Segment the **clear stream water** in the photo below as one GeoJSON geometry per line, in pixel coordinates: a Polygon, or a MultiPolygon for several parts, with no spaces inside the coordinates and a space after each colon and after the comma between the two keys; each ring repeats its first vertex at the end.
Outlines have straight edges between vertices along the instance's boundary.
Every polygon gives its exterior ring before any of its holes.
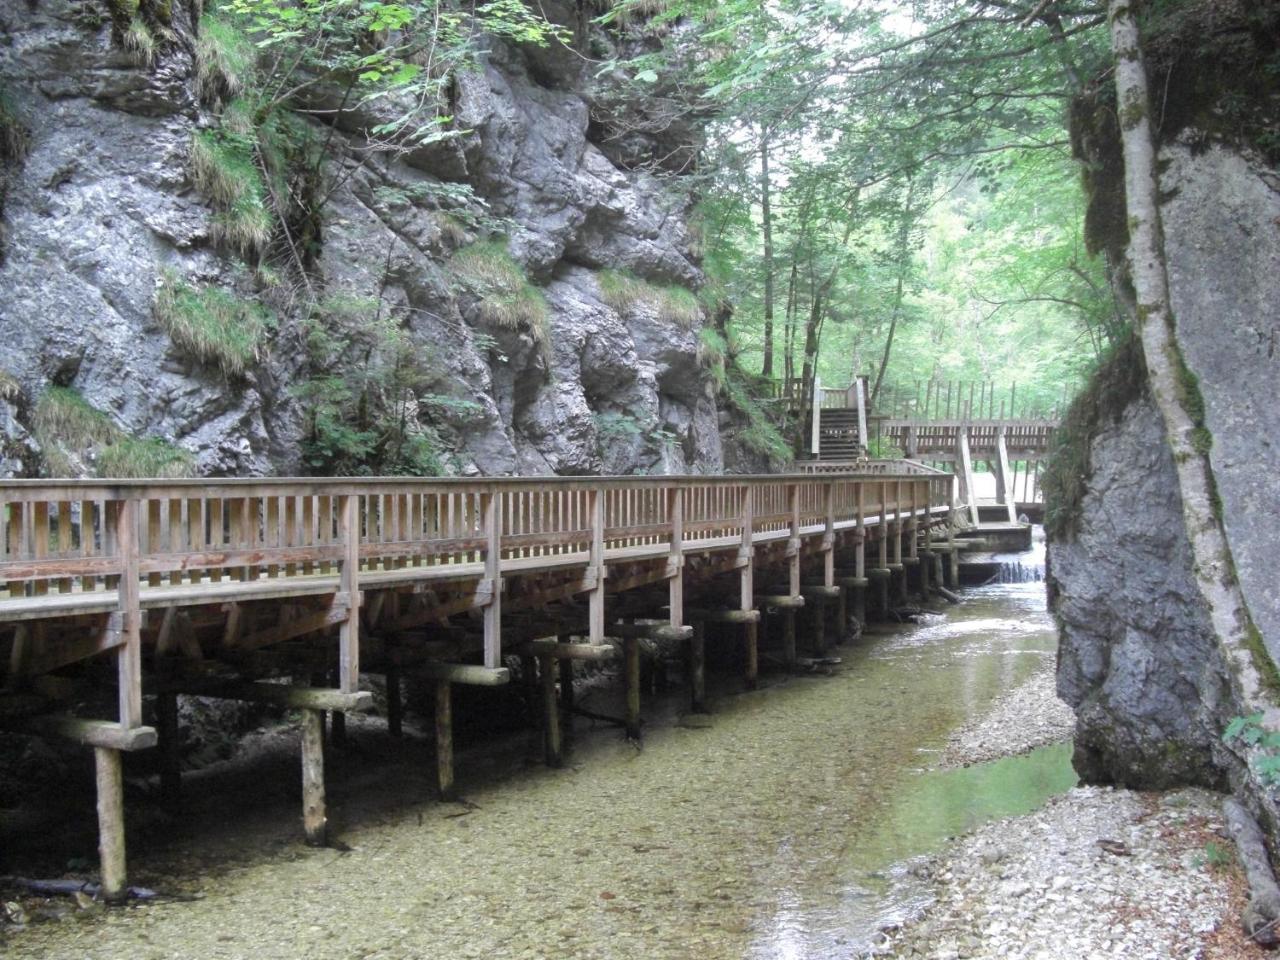
{"type": "MultiPolygon", "coordinates": [[[[960,770],[933,769],[949,733],[1044,666],[1056,643],[1040,583],[983,586],[927,624],[888,629],[838,650],[844,661],[832,676],[766,677],[764,689],[748,694],[721,692],[709,717],[682,715],[676,698],[652,706],[643,750],[627,745],[615,730],[577,721],[569,766],[556,772],[537,765],[538,738],[532,731],[501,748],[475,747],[459,756],[459,781],[468,806],[423,802],[426,756],[399,745],[394,762],[356,776],[334,775],[333,820],[349,851],[307,849],[296,842],[295,807],[283,795],[263,826],[234,819],[139,855],[134,865],[138,882],[203,892],[201,900],[122,911],[97,920],[36,925],[4,944],[8,957],[255,958],[415,958],[419,957],[748,958],[775,960],[860,957],[880,939],[879,929],[918,910],[923,891],[911,873],[909,860],[992,818],[1027,812],[1075,783],[1066,745],[960,770]]],[[[262,791],[278,773],[268,767],[257,779],[262,791]]]]}

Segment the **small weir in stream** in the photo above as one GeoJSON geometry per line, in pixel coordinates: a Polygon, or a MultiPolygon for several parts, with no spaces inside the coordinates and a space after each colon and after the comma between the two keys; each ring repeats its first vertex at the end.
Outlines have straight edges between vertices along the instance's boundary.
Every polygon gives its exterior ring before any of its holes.
{"type": "MultiPolygon", "coordinates": [[[[1056,640],[1040,583],[994,584],[965,591],[965,601],[908,626],[874,625],[864,638],[834,650],[844,661],[829,675],[763,675],[761,690],[741,694],[738,679],[722,674],[709,717],[684,713],[684,691],[645,705],[646,733],[642,750],[625,743],[616,729],[576,720],[565,770],[544,769],[536,730],[468,748],[459,767],[462,805],[426,802],[427,755],[377,759],[382,730],[353,726],[351,752],[376,757],[356,774],[336,764],[334,821],[346,850],[309,850],[292,838],[297,807],[286,797],[271,812],[277,834],[264,840],[260,827],[228,825],[140,855],[138,880],[156,888],[201,890],[204,899],[114,913],[107,924],[39,924],[6,943],[7,956],[278,958],[542,957],[821,960],[861,957],[884,941],[880,930],[919,911],[927,888],[913,875],[914,859],[989,819],[1027,812],[1075,784],[1068,745],[952,771],[935,768],[949,734],[1038,672],[1052,668],[1056,640]]],[[[583,692],[582,705],[607,713],[613,688],[583,692]]],[[[286,751],[283,777],[295,778],[296,755],[286,751]]]]}

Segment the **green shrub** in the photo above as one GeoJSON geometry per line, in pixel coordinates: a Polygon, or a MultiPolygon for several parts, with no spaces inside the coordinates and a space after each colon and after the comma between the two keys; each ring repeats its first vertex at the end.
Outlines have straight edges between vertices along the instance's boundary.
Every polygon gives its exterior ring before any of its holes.
{"type": "Polygon", "coordinates": [[[747,449],[766,458],[772,467],[780,467],[792,460],[792,450],[782,433],[763,408],[753,394],[748,375],[735,366],[729,368],[724,394],[730,405],[737,409],[746,422],[738,434],[739,439],[747,449]]]}
{"type": "Polygon", "coordinates": [[[692,329],[701,322],[703,315],[697,296],[688,289],[675,285],[665,286],[655,284],[626,272],[613,270],[603,270],[596,276],[603,301],[620,314],[626,315],[637,303],[645,303],[653,307],[662,321],[673,324],[683,329],[692,329]]]}
{"type": "Polygon", "coordinates": [[[273,322],[269,313],[261,306],[238,298],[229,292],[217,287],[197,288],[180,280],[171,273],[164,273],[154,301],[155,316],[178,349],[204,363],[216,365],[227,378],[241,376],[260,359],[266,335],[273,322]]]}
{"type": "Polygon", "coordinates": [[[480,313],[485,321],[506,329],[527,329],[540,350],[545,353],[550,347],[550,318],[548,304],[542,291],[528,280],[522,268],[511,256],[503,240],[477,242],[460,250],[454,256],[452,262],[458,273],[481,298],[480,313]]]}
{"type": "Polygon", "coordinates": [[[718,391],[723,391],[727,383],[727,369],[726,364],[729,352],[728,342],[720,332],[708,326],[700,331],[697,352],[697,360],[702,367],[708,370],[718,391]]]}
{"type": "Polygon", "coordinates": [[[98,452],[95,462],[95,471],[99,477],[123,479],[142,478],[175,478],[192,476],[194,469],[194,457],[187,451],[159,438],[136,438],[125,436],[107,445],[98,452]]]}
{"type": "Polygon", "coordinates": [[[117,439],[120,433],[107,415],[93,407],[74,389],[51,385],[39,396],[32,414],[32,432],[40,447],[46,473],[51,476],[64,477],[74,474],[73,454],[84,455],[93,447],[101,447],[117,439]]]}

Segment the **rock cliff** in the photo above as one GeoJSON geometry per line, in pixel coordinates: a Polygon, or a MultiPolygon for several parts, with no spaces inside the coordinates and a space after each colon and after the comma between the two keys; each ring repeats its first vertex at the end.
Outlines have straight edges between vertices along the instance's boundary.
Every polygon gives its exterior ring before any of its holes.
{"type": "MultiPolygon", "coordinates": [[[[101,437],[148,438],[142,451],[203,475],[291,474],[318,469],[385,469],[371,451],[388,442],[377,426],[343,420],[367,415],[368,380],[389,381],[411,368],[404,390],[375,398],[401,427],[397,442],[425,442],[436,465],[463,474],[717,471],[722,468],[721,416],[699,336],[706,317],[693,295],[700,283],[687,189],[662,163],[697,153],[697,127],[626,124],[626,103],[608,102],[584,59],[564,44],[526,49],[492,42],[454,82],[451,138],[420,149],[371,153],[367,133],[379,120],[376,105],[344,109],[326,126],[326,90],[314,92],[304,133],[323,144],[322,201],[285,241],[308,241],[306,278],[230,251],[220,216],[193,178],[193,148],[218,122],[199,86],[199,4],[176,0],[153,52],[122,44],[106,1],[43,0],[0,5],[0,144],[0,195],[4,227],[0,285],[0,475],[110,472],[101,437]],[[175,331],[174,310],[199,308],[264,333],[231,368],[175,331]],[[484,284],[515,283],[533,306],[523,320],[489,309],[484,284]]],[[[548,17],[577,25],[577,7],[548,5],[548,17]]]]}
{"type": "MultiPolygon", "coordinates": [[[[1275,59],[1276,3],[1251,8],[1202,4],[1169,34],[1152,39],[1152,60],[1161,77],[1173,77],[1161,138],[1162,214],[1177,340],[1185,363],[1184,404],[1202,426],[1234,569],[1254,624],[1253,660],[1260,674],[1274,682],[1280,655],[1280,594],[1272,555],[1277,540],[1271,519],[1280,514],[1280,450],[1280,319],[1274,306],[1280,294],[1280,190],[1274,129],[1277,92],[1257,89],[1258,65],[1275,59]]],[[[1073,410],[1067,437],[1052,467],[1049,488],[1059,501],[1048,552],[1051,601],[1062,627],[1058,691],[1078,712],[1076,767],[1089,780],[1157,788],[1188,782],[1216,786],[1245,779],[1239,756],[1221,743],[1224,727],[1242,712],[1195,581],[1177,479],[1159,415],[1146,390],[1140,352],[1132,345],[1120,348],[1073,410]]],[[[1114,121],[1106,117],[1105,95],[1077,108],[1075,136],[1093,194],[1089,220],[1093,243],[1119,265],[1124,258],[1124,199],[1114,121]]],[[[1132,299],[1120,270],[1117,292],[1132,299]]]]}

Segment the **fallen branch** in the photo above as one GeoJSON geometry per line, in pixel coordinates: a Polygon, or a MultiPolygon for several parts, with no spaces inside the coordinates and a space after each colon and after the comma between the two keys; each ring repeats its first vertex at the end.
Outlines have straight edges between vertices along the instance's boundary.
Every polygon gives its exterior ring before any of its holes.
{"type": "Polygon", "coordinates": [[[1262,831],[1250,813],[1235,799],[1227,799],[1222,806],[1228,829],[1235,841],[1241,863],[1244,868],[1250,891],[1250,899],[1242,918],[1242,924],[1247,935],[1261,945],[1270,947],[1280,943],[1275,929],[1280,918],[1280,889],[1274,876],[1262,831]]]}

